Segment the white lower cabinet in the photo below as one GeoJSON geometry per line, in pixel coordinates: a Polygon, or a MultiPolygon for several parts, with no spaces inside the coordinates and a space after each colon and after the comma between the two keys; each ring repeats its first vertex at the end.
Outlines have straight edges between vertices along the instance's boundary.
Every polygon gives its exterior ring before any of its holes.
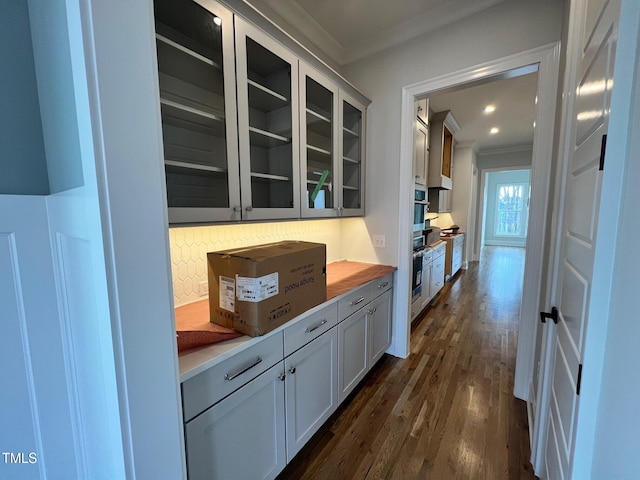
{"type": "Polygon", "coordinates": [[[391,341],[392,299],[393,273],[359,288],[335,301],[331,301],[287,326],[284,331],[272,334],[182,383],[184,418],[188,476],[189,480],[233,480],[238,479],[255,480],[275,478],[330,416],[385,352],[391,341]],[[348,310],[359,307],[353,314],[348,310]]]}
{"type": "Polygon", "coordinates": [[[434,252],[431,273],[430,285],[429,290],[432,298],[443,288],[445,280],[445,254],[441,246],[434,252]]]}
{"type": "Polygon", "coordinates": [[[363,308],[350,316],[338,324],[338,346],[339,350],[338,367],[339,402],[342,402],[364,377],[367,373],[368,361],[368,332],[367,309],[363,308]]]}
{"type": "Polygon", "coordinates": [[[284,362],[280,362],[226,398],[186,424],[185,438],[186,436],[188,476],[189,480],[214,479],[220,480],[243,479],[274,479],[285,466],[287,461],[285,451],[285,397],[284,362]]]}
{"type": "Polygon", "coordinates": [[[368,318],[370,339],[369,352],[369,368],[371,368],[383,355],[390,345],[391,341],[391,309],[392,305],[391,298],[391,291],[387,291],[372,302],[367,312],[368,318]]]}
{"type": "Polygon", "coordinates": [[[338,404],[337,385],[337,331],[334,327],[285,359],[286,383],[286,432],[287,458],[289,462],[318,429],[331,415],[336,409],[338,404]]]}

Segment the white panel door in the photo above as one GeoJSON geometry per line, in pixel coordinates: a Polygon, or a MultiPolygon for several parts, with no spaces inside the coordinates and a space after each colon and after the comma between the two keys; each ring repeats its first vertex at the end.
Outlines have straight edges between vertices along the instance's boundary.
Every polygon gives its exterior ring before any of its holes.
{"type": "Polygon", "coordinates": [[[47,478],[81,478],[74,441],[60,325],[53,278],[53,267],[49,242],[46,197],[0,195],[0,366],[0,444],[3,455],[0,459],[0,478],[32,479],[47,478]]]}
{"type": "Polygon", "coordinates": [[[552,479],[572,479],[573,457],[576,435],[575,428],[580,399],[579,395],[585,334],[588,322],[588,308],[591,291],[595,245],[598,222],[602,173],[600,167],[607,131],[619,8],[618,0],[607,1],[593,0],[577,5],[572,2],[572,31],[577,33],[574,37],[576,56],[573,60],[575,69],[570,91],[576,93],[569,108],[567,128],[570,136],[565,150],[564,197],[562,220],[558,233],[561,237],[560,257],[557,266],[554,297],[558,310],[558,325],[550,327],[556,331],[551,336],[549,374],[549,410],[545,462],[546,477],[552,479]]]}

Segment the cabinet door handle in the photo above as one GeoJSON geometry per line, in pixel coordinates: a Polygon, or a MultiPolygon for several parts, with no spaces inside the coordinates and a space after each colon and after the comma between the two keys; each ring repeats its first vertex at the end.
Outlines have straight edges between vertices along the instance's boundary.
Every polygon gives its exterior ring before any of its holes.
{"type": "Polygon", "coordinates": [[[310,333],[316,330],[322,326],[323,325],[327,323],[327,321],[328,320],[324,319],[323,320],[316,324],[312,326],[307,327],[307,328],[305,331],[305,333],[310,333]]]}
{"type": "Polygon", "coordinates": [[[383,283],[378,285],[378,287],[379,289],[387,287],[389,283],[390,282],[386,281],[383,283]]]}
{"type": "Polygon", "coordinates": [[[364,301],[366,297],[362,296],[355,300],[350,303],[351,306],[354,306],[364,301]]]}
{"type": "Polygon", "coordinates": [[[280,373],[278,378],[282,381],[284,381],[286,377],[285,373],[280,373]]]}
{"type": "Polygon", "coordinates": [[[233,211],[236,212],[240,212],[242,209],[242,207],[240,206],[235,206],[234,208],[233,206],[233,211]]]}
{"type": "Polygon", "coordinates": [[[253,210],[252,206],[248,206],[244,209],[248,212],[249,212],[253,210]]]}
{"type": "Polygon", "coordinates": [[[291,374],[295,374],[296,370],[296,368],[295,367],[291,367],[289,370],[289,371],[291,374]]]}
{"type": "Polygon", "coordinates": [[[230,381],[236,378],[259,364],[263,361],[261,357],[256,357],[256,358],[252,363],[238,371],[234,373],[228,373],[224,375],[225,380],[230,381]]]}

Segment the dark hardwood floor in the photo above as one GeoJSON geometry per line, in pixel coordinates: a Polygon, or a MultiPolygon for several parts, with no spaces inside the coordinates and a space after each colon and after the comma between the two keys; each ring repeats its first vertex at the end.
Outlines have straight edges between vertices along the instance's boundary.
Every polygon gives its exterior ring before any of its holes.
{"type": "Polygon", "coordinates": [[[432,305],[417,319],[412,328],[410,357],[405,360],[385,355],[360,386],[286,468],[278,479],[384,479],[488,479],[534,479],[529,457],[526,405],[512,395],[524,255],[524,249],[501,247],[485,247],[480,263],[473,263],[449,282],[432,305]]]}

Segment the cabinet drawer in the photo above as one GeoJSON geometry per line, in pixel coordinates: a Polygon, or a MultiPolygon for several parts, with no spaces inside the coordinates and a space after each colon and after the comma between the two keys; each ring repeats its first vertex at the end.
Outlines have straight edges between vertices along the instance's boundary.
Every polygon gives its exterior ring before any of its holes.
{"type": "Polygon", "coordinates": [[[292,325],[284,329],[284,356],[288,356],[312,340],[316,338],[337,324],[337,301],[317,312],[306,317],[292,325]]]}
{"type": "Polygon", "coordinates": [[[371,299],[370,284],[363,285],[338,301],[338,318],[340,322],[357,311],[368,303],[371,299]]]}
{"type": "Polygon", "coordinates": [[[433,258],[434,251],[431,249],[426,249],[423,253],[423,262],[431,262],[433,258]]]}
{"type": "Polygon", "coordinates": [[[385,292],[393,287],[393,272],[375,280],[370,283],[370,298],[373,299],[385,292]]]}
{"type": "Polygon", "coordinates": [[[454,238],[454,242],[453,240],[454,245],[459,246],[457,245],[462,245],[464,241],[464,235],[459,235],[455,237],[454,238]]]}
{"type": "Polygon", "coordinates": [[[283,335],[281,331],[276,334],[272,335],[190,379],[183,383],[182,388],[184,420],[186,422],[248,382],[283,359],[283,335]]]}
{"type": "Polygon", "coordinates": [[[445,244],[433,250],[433,258],[434,262],[437,258],[444,256],[446,252],[446,244],[445,244]]]}

